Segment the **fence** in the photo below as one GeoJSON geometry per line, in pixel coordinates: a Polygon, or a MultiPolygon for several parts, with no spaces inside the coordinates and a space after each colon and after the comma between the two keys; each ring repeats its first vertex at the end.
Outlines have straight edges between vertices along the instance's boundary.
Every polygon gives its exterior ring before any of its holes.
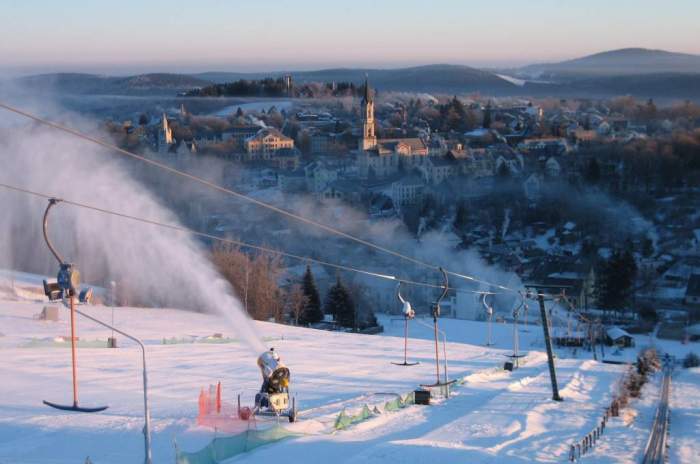
{"type": "Polygon", "coordinates": [[[386,402],[382,408],[375,405],[372,409],[366,403],[357,414],[352,415],[347,413],[344,408],[337,417],[334,424],[334,430],[342,430],[360,422],[362,422],[370,418],[383,413],[397,411],[415,403],[413,391],[404,397],[397,395],[396,398],[386,402]]]}

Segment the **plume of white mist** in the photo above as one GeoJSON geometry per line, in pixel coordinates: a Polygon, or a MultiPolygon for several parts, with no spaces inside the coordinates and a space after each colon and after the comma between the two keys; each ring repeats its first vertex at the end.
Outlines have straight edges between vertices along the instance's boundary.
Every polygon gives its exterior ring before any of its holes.
{"type": "MultiPolygon", "coordinates": [[[[103,285],[110,280],[120,281],[137,302],[146,305],[175,307],[224,315],[238,337],[257,355],[265,348],[229,284],[221,277],[211,263],[203,246],[188,235],[63,204],[55,208],[50,216],[50,236],[66,260],[77,264],[85,281],[103,285]]],[[[4,129],[0,118],[0,130],[6,136],[0,140],[0,182],[65,198],[123,213],[178,225],[177,218],[149,193],[147,189],[133,178],[126,163],[103,149],[54,130],[37,126],[19,125],[13,119],[11,130],[4,129]]],[[[58,265],[43,242],[41,220],[47,201],[0,188],[0,209],[3,213],[0,219],[0,266],[30,271],[54,276],[58,265]]],[[[81,125],[80,121],[71,120],[71,126],[81,125]]]]}

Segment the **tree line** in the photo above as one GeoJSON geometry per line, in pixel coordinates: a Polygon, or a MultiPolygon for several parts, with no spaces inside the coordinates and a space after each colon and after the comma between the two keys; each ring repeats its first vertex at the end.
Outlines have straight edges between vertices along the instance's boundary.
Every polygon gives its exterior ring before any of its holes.
{"type": "Polygon", "coordinates": [[[250,256],[237,247],[228,245],[216,245],[212,253],[212,260],[222,275],[232,286],[235,292],[242,301],[244,308],[251,317],[258,320],[268,320],[273,319],[278,322],[290,322],[296,325],[307,326],[323,322],[326,315],[331,315],[336,326],[355,331],[377,326],[377,320],[372,310],[364,304],[363,312],[358,306],[358,300],[362,300],[362,291],[358,288],[348,287],[338,275],[335,283],[329,290],[323,303],[310,266],[307,266],[301,282],[295,283],[287,288],[280,287],[278,282],[284,271],[280,258],[263,254],[250,256]]]}

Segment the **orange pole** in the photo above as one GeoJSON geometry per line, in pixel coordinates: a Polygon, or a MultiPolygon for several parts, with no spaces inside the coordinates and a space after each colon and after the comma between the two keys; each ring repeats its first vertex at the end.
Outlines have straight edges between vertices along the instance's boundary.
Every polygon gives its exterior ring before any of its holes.
{"type": "Polygon", "coordinates": [[[76,343],[75,314],[75,304],[74,300],[75,298],[71,290],[70,298],[71,322],[71,344],[72,366],[73,397],[74,401],[73,406],[76,407],[78,406],[78,398],[77,375],[76,343]]]}
{"type": "Polygon", "coordinates": [[[217,387],[216,406],[216,411],[218,415],[221,411],[221,382],[218,382],[217,387]]]}

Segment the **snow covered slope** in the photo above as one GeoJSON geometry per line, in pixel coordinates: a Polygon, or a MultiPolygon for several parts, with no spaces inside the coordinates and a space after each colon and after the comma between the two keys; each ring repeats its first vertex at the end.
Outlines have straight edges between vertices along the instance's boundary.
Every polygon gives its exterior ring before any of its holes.
{"type": "MultiPolygon", "coordinates": [[[[501,370],[509,347],[510,326],[502,325],[493,332],[499,347],[482,347],[485,324],[460,322],[473,327],[468,331],[471,344],[449,342],[447,346],[450,377],[464,379],[451,398],[428,407],[414,406],[384,414],[333,434],[314,413],[290,427],[304,436],[262,447],[234,458],[230,462],[429,462],[562,462],[571,442],[579,440],[596,424],[624,367],[598,363],[588,359],[558,359],[557,364],[563,403],[552,402],[545,355],[537,349],[536,325],[523,334],[523,350],[529,353],[522,368],[512,373],[501,370]]],[[[110,409],[100,414],[67,413],[45,407],[41,400],[70,403],[70,350],[55,338],[69,335],[68,312],[62,309],[60,322],[39,321],[35,317],[46,304],[39,298],[12,298],[6,293],[0,296],[0,375],[0,463],[83,463],[88,455],[95,464],[142,462],[143,454],[140,355],[136,346],[118,335],[119,349],[102,348],[111,332],[81,318],[78,322],[80,403],[87,406],[108,404],[110,409]]],[[[222,381],[225,401],[234,401],[236,393],[241,392],[249,403],[260,382],[256,361],[233,328],[220,317],[169,309],[116,308],[113,322],[147,342],[153,431],[154,463],[174,463],[174,438],[181,450],[195,451],[208,444],[215,432],[195,425],[199,388],[222,381]],[[215,333],[223,333],[224,339],[206,338],[215,333]]],[[[390,365],[402,357],[403,340],[393,336],[374,336],[327,332],[258,322],[254,325],[268,346],[275,346],[292,372],[292,387],[302,410],[330,405],[318,410],[332,418],[342,407],[342,402],[365,394],[383,392],[408,393],[422,383],[435,381],[434,345],[430,339],[410,339],[411,358],[422,363],[412,368],[390,365]]],[[[113,317],[110,307],[80,307],[107,322],[113,317]]],[[[606,463],[619,458],[619,450],[590,456],[606,463]]],[[[450,340],[463,340],[454,333],[450,321],[443,321],[450,340]]],[[[400,333],[401,325],[388,323],[388,333],[400,333]]],[[[427,334],[411,327],[420,338],[427,334]]]]}

